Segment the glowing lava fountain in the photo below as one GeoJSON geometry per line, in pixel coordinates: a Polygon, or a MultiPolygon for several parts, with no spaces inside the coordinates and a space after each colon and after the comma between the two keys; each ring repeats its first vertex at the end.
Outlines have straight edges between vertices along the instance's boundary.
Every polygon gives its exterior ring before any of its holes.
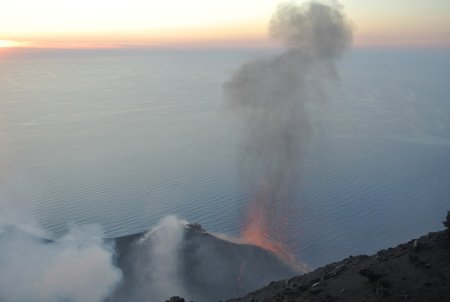
{"type": "Polygon", "coordinates": [[[290,263],[295,263],[296,261],[291,245],[289,243],[288,228],[290,213],[286,212],[280,212],[280,210],[291,209],[291,208],[284,200],[278,200],[279,203],[283,203],[285,205],[275,207],[271,201],[263,194],[261,196],[254,200],[248,205],[246,223],[241,233],[241,238],[244,242],[264,248],[271,251],[290,263]]]}

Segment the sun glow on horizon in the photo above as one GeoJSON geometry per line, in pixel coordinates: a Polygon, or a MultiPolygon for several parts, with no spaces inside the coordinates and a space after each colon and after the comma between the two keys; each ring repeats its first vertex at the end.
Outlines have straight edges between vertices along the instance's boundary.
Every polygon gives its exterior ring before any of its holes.
{"type": "MultiPolygon", "coordinates": [[[[214,48],[218,47],[222,48],[247,47],[273,47],[276,43],[267,37],[267,25],[263,22],[253,22],[249,21],[245,22],[232,24],[219,24],[207,27],[188,27],[176,29],[169,29],[133,31],[118,30],[116,31],[93,31],[88,33],[84,32],[51,33],[47,34],[26,35],[20,36],[17,40],[28,41],[25,43],[21,43],[21,46],[35,48],[72,48],[76,49],[91,48],[163,48],[167,47],[173,48],[214,48]]],[[[17,46],[20,42],[15,42],[17,46]]]]}
{"type": "MultiPolygon", "coordinates": [[[[15,47],[58,48],[112,48],[135,47],[264,47],[275,45],[267,36],[267,25],[276,6],[285,0],[230,0],[226,1],[194,0],[189,1],[177,0],[167,2],[156,0],[130,0],[126,2],[101,0],[80,0],[76,2],[52,0],[17,0],[5,2],[0,13],[0,48],[15,47]]],[[[450,2],[446,0],[400,0],[396,1],[382,0],[375,2],[367,0],[339,0],[346,14],[355,23],[355,36],[354,43],[356,47],[388,46],[450,47],[450,19],[447,12],[450,8],[450,2]]],[[[297,0],[297,2],[305,2],[308,0],[297,0]]]]}
{"type": "Polygon", "coordinates": [[[26,44],[25,42],[21,42],[9,40],[0,40],[0,48],[7,48],[16,47],[25,46],[26,44]]]}

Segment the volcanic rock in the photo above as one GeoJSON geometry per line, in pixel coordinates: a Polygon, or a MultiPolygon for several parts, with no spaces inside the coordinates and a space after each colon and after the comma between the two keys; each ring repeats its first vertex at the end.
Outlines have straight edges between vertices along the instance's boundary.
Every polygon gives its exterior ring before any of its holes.
{"type": "Polygon", "coordinates": [[[278,282],[273,282],[259,290],[248,294],[244,297],[229,300],[226,302],[242,302],[251,300],[256,302],[269,301],[290,301],[294,302],[333,301],[406,301],[424,302],[422,301],[445,302],[450,301],[450,212],[448,212],[444,225],[448,228],[443,231],[431,233],[393,248],[380,251],[375,255],[350,257],[341,261],[333,263],[307,274],[278,282]],[[288,284],[295,284],[295,286],[288,286],[288,284]]]}
{"type": "Polygon", "coordinates": [[[174,296],[172,297],[168,300],[164,301],[167,302],[185,302],[185,299],[178,296],[174,296]]]}
{"type": "MultiPolygon", "coordinates": [[[[187,301],[193,300],[196,302],[221,300],[243,295],[264,285],[273,280],[278,280],[298,275],[301,271],[272,252],[252,245],[233,242],[216,236],[207,232],[199,223],[185,224],[182,241],[177,252],[177,260],[180,264],[175,275],[171,275],[171,279],[178,279],[177,283],[184,290],[180,291],[174,288],[172,294],[182,294],[187,301]]],[[[152,259],[152,241],[147,239],[152,237],[144,233],[117,238],[115,240],[117,254],[116,265],[122,270],[124,277],[122,282],[106,302],[129,301],[146,301],[144,297],[153,297],[155,301],[165,301],[171,294],[162,297],[157,288],[152,289],[154,278],[151,274],[154,269],[152,259]]],[[[175,280],[167,280],[168,284],[175,280]]],[[[168,278],[165,274],[161,279],[168,278]]]]}

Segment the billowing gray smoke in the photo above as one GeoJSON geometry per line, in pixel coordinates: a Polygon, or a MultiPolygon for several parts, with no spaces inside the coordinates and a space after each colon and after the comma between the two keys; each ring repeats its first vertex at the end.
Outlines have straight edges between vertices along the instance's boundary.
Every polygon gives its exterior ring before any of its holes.
{"type": "Polygon", "coordinates": [[[285,226],[288,218],[287,199],[294,185],[298,182],[299,172],[299,164],[308,147],[312,134],[312,129],[308,108],[325,101],[327,84],[338,80],[335,62],[351,44],[352,36],[352,28],[336,1],[326,4],[315,2],[300,5],[291,2],[280,5],[270,23],[270,35],[283,43],[284,50],[281,54],[247,63],[240,67],[230,80],[224,84],[227,106],[244,121],[245,129],[239,150],[240,164],[243,180],[248,182],[251,194],[256,195],[249,207],[250,212],[247,218],[248,224],[242,236],[250,242],[261,243],[261,236],[283,245],[287,242],[285,226]]]}

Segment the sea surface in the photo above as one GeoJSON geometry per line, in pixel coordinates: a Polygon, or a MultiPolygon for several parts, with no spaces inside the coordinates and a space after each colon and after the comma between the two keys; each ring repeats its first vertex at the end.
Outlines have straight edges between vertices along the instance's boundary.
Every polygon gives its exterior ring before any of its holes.
{"type": "MultiPolygon", "coordinates": [[[[5,54],[0,52],[0,220],[21,225],[38,225],[55,238],[62,236],[72,225],[99,224],[109,238],[148,230],[166,215],[174,214],[189,221],[197,221],[210,231],[236,236],[244,224],[246,204],[251,195],[240,180],[236,156],[240,135],[239,120],[225,109],[222,85],[244,62],[274,54],[277,50],[29,50],[5,54]]],[[[431,231],[443,229],[441,222],[450,206],[450,50],[398,50],[355,50],[339,61],[340,82],[329,88],[327,101],[311,112],[314,128],[314,138],[301,165],[301,178],[294,191],[295,212],[288,228],[297,258],[314,267],[352,255],[375,252],[431,231]]]]}

